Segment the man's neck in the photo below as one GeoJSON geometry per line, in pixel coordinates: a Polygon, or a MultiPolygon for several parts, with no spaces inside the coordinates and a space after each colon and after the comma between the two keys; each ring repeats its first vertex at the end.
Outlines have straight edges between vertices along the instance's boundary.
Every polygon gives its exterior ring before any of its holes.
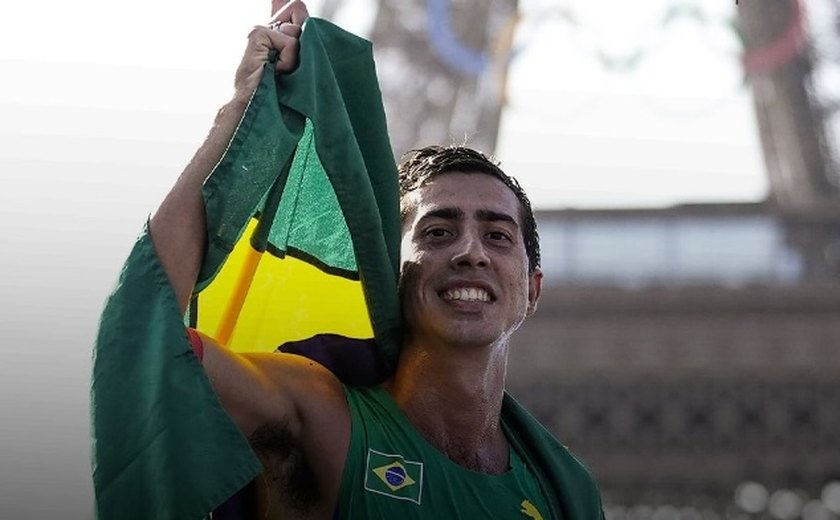
{"type": "Polygon", "coordinates": [[[504,389],[507,357],[507,345],[497,345],[483,349],[474,348],[443,352],[431,350],[416,344],[404,345],[396,374],[384,385],[411,422],[427,441],[459,465],[481,473],[500,474],[508,469],[509,446],[500,426],[499,420],[504,389]]]}

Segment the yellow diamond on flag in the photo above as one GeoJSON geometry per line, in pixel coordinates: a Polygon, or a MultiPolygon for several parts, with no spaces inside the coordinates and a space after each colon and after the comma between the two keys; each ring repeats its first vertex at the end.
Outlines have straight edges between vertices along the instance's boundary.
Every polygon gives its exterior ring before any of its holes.
{"type": "Polygon", "coordinates": [[[390,464],[373,469],[373,471],[381,480],[385,484],[393,491],[396,491],[416,483],[408,474],[404,466],[399,462],[395,462],[390,464]]]}

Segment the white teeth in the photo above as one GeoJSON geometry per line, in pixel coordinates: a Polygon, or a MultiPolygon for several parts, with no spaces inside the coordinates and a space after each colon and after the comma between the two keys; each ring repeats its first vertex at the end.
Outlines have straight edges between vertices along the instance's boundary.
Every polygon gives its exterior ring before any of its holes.
{"type": "Polygon", "coordinates": [[[456,289],[451,289],[444,292],[443,297],[444,300],[477,301],[490,302],[489,294],[485,290],[478,288],[458,288],[456,289]]]}

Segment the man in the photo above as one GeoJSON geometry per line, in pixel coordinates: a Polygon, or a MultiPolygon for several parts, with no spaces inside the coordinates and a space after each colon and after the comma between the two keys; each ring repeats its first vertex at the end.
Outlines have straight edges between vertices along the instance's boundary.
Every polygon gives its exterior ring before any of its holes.
{"type": "MultiPolygon", "coordinates": [[[[259,454],[266,471],[256,484],[259,518],[363,518],[380,517],[549,518],[546,492],[504,430],[501,417],[510,336],[535,309],[541,289],[538,239],[529,201],[518,185],[484,156],[467,148],[427,148],[415,153],[401,165],[402,268],[400,290],[406,330],[396,371],[380,388],[347,388],[326,368],[303,357],[283,354],[233,354],[206,336],[194,335],[194,346],[225,409],[259,454]]],[[[183,313],[196,283],[206,239],[201,185],[225,151],[272,50],[278,50],[277,73],[289,72],[296,64],[300,27],[308,14],[302,2],[291,1],[273,17],[268,27],[254,28],[236,75],[234,97],[219,113],[210,134],[150,222],[152,239],[183,313]]]]}

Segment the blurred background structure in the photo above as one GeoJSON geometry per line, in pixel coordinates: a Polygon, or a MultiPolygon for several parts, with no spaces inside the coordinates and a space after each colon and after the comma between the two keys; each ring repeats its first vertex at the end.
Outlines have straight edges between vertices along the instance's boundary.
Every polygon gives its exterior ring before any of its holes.
{"type": "MultiPolygon", "coordinates": [[[[769,187],[765,200],[713,202],[646,208],[549,209],[538,212],[547,287],[538,312],[515,338],[509,388],[560,438],[590,464],[603,488],[609,520],[761,518],[819,520],[840,518],[840,174],[837,134],[840,109],[840,2],[825,0],[742,0],[723,24],[738,37],[745,88],[751,93],[769,187]]],[[[515,34],[522,24],[517,0],[380,0],[371,33],[394,146],[397,152],[431,143],[465,141],[486,151],[495,151],[504,106],[508,67],[518,52],[515,34]]],[[[629,75],[658,47],[655,38],[618,58],[596,50],[587,57],[604,69],[629,75]]],[[[681,21],[710,23],[701,4],[672,1],[663,3],[660,25],[681,21]]],[[[585,33],[574,12],[574,2],[541,3],[536,10],[563,21],[567,30],[585,33]]]]}
{"type": "Polygon", "coordinates": [[[468,141],[477,149],[495,151],[504,101],[504,85],[511,54],[516,21],[517,0],[470,0],[455,2],[448,0],[409,0],[400,2],[381,1],[369,39],[373,40],[378,73],[388,116],[392,146],[399,152],[433,143],[468,141]]]}

